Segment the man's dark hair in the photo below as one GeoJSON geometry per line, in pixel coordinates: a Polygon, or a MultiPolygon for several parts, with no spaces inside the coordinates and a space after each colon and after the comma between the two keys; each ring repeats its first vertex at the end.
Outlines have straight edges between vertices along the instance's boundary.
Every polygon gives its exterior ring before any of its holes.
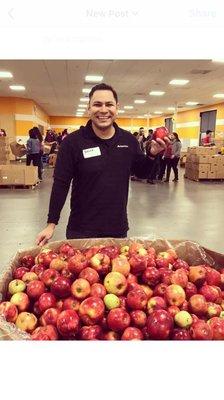
{"type": "Polygon", "coordinates": [[[206,133],[207,134],[212,133],[212,131],[211,130],[207,130],[206,133]]]}
{"type": "Polygon", "coordinates": [[[112,92],[114,97],[116,101],[117,104],[118,102],[118,97],[116,91],[112,88],[113,87],[109,85],[104,83],[100,83],[100,84],[95,85],[91,90],[89,94],[89,100],[91,99],[95,91],[100,90],[108,90],[112,92]]]}

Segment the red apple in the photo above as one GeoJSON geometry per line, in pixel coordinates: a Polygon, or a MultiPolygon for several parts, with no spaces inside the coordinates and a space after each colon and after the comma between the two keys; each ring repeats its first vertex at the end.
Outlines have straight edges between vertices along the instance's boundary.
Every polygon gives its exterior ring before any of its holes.
{"type": "Polygon", "coordinates": [[[27,272],[23,275],[22,280],[24,283],[28,284],[30,282],[34,280],[38,280],[38,275],[36,273],[29,271],[31,272],[27,272]]]}
{"type": "Polygon", "coordinates": [[[100,298],[91,296],[82,301],[79,307],[79,315],[82,321],[85,325],[94,325],[99,323],[102,319],[104,315],[105,310],[105,306],[103,300],[100,298]]]}
{"type": "Polygon", "coordinates": [[[206,279],[206,270],[204,266],[203,265],[199,265],[197,266],[193,266],[189,267],[189,274],[188,278],[190,282],[194,283],[197,287],[200,287],[205,283],[206,279]]]}
{"type": "Polygon", "coordinates": [[[164,140],[165,137],[168,137],[169,133],[169,130],[165,127],[161,126],[163,127],[159,127],[154,130],[153,135],[153,139],[155,140],[160,139],[164,140]]]}
{"type": "Polygon", "coordinates": [[[57,328],[60,334],[65,338],[71,338],[75,337],[78,331],[79,327],[79,317],[76,311],[72,310],[65,310],[60,313],[57,319],[57,328]]]}
{"type": "Polygon", "coordinates": [[[14,270],[13,274],[13,278],[15,279],[19,279],[21,280],[23,276],[26,272],[29,272],[29,268],[25,267],[18,267],[18,268],[14,270]]]}
{"type": "Polygon", "coordinates": [[[64,298],[68,297],[71,293],[71,290],[70,283],[69,279],[61,276],[59,276],[51,285],[50,289],[52,293],[56,296],[60,298],[64,298]]]}
{"type": "Polygon", "coordinates": [[[68,259],[68,269],[74,274],[79,274],[84,268],[88,267],[89,262],[83,253],[76,253],[75,255],[68,259]]]}
{"type": "Polygon", "coordinates": [[[124,296],[119,296],[120,304],[120,308],[122,308],[126,310],[127,306],[126,301],[126,297],[124,296]]]}
{"type": "Polygon", "coordinates": [[[57,330],[53,325],[48,325],[46,326],[40,326],[38,327],[32,332],[31,337],[32,340],[56,340],[58,339],[58,335],[57,330]]]}
{"type": "Polygon", "coordinates": [[[86,279],[90,284],[91,285],[95,283],[98,283],[100,279],[98,272],[92,268],[88,267],[86,267],[80,272],[79,277],[80,278],[86,279]]]}
{"type": "Polygon", "coordinates": [[[28,333],[32,333],[36,327],[37,325],[37,319],[35,315],[31,313],[24,311],[25,312],[21,312],[18,316],[15,323],[16,327],[28,333]]]}
{"type": "Polygon", "coordinates": [[[202,316],[206,314],[207,312],[207,304],[206,300],[204,296],[199,294],[198,294],[191,296],[191,298],[189,300],[189,307],[190,311],[198,316],[202,316]]]}
{"type": "Polygon", "coordinates": [[[188,311],[189,307],[188,305],[188,301],[186,299],[180,307],[181,311],[188,311]]]}
{"type": "Polygon", "coordinates": [[[124,331],[130,324],[130,316],[127,311],[122,308],[117,308],[110,310],[107,317],[107,322],[109,329],[110,329],[116,332],[124,331]]]}
{"type": "Polygon", "coordinates": [[[105,285],[103,285],[99,283],[95,283],[91,286],[90,291],[90,296],[99,297],[103,299],[106,296],[107,292],[104,286],[105,285]]]}
{"type": "Polygon", "coordinates": [[[176,284],[182,286],[184,289],[187,285],[188,281],[188,276],[186,272],[186,270],[180,268],[175,271],[171,273],[170,278],[172,284],[176,284]]]}
{"type": "Polygon", "coordinates": [[[45,286],[50,287],[53,282],[60,276],[60,273],[54,269],[47,269],[42,273],[41,278],[41,279],[45,285],[45,286]]]}
{"type": "Polygon", "coordinates": [[[172,332],[173,328],[173,320],[170,314],[165,310],[156,310],[148,317],[147,324],[147,328],[149,336],[150,339],[159,340],[165,340],[169,338],[172,332]]]}
{"type": "Polygon", "coordinates": [[[33,305],[33,309],[32,310],[34,314],[38,317],[40,317],[42,313],[40,310],[39,305],[39,300],[36,300],[33,305]]]}
{"type": "Polygon", "coordinates": [[[189,300],[190,297],[196,294],[197,294],[197,287],[192,282],[188,282],[185,288],[186,299],[189,300]]]}
{"type": "Polygon", "coordinates": [[[149,285],[141,284],[139,288],[139,289],[143,289],[143,291],[144,291],[146,295],[148,300],[153,296],[153,289],[152,289],[148,286],[149,285]]]}
{"type": "Polygon", "coordinates": [[[157,255],[157,259],[161,259],[162,258],[168,261],[169,264],[173,264],[174,262],[177,258],[177,254],[176,254],[175,250],[171,249],[168,249],[168,250],[161,252],[160,251],[157,255]]]}
{"type": "Polygon", "coordinates": [[[174,305],[170,306],[169,306],[167,310],[172,317],[174,318],[174,317],[177,313],[181,311],[180,308],[174,305]]]}
{"type": "Polygon", "coordinates": [[[143,335],[140,329],[139,329],[135,327],[127,327],[124,331],[121,337],[121,340],[143,340],[143,335]]]}
{"type": "Polygon", "coordinates": [[[157,284],[154,289],[153,294],[154,296],[158,296],[163,297],[165,296],[166,290],[168,286],[168,285],[164,283],[159,283],[161,284],[157,284]]]}
{"type": "Polygon", "coordinates": [[[106,254],[110,259],[111,260],[112,260],[117,257],[119,256],[120,250],[119,252],[119,247],[114,245],[111,245],[107,246],[103,246],[99,251],[99,253],[106,254]]]}
{"type": "Polygon", "coordinates": [[[92,326],[84,326],[80,329],[79,334],[80,339],[83,340],[98,340],[101,338],[102,334],[102,328],[98,325],[94,325],[92,326]]]}
{"type": "Polygon", "coordinates": [[[29,269],[35,264],[35,260],[33,256],[29,254],[28,254],[26,255],[25,255],[19,259],[19,264],[21,267],[25,267],[29,269]]]}
{"type": "Polygon", "coordinates": [[[206,271],[206,281],[208,285],[215,286],[220,286],[221,282],[221,276],[220,272],[213,268],[207,268],[206,271]]]}
{"type": "Polygon", "coordinates": [[[93,269],[94,269],[99,273],[106,273],[109,271],[110,259],[106,254],[98,253],[97,253],[90,259],[90,263],[93,269]]]}
{"type": "Polygon", "coordinates": [[[51,293],[43,293],[40,297],[38,301],[40,312],[42,313],[49,308],[55,308],[56,306],[56,297],[51,293]]]}
{"type": "Polygon", "coordinates": [[[79,252],[79,251],[75,249],[70,245],[68,243],[64,243],[59,247],[58,252],[58,253],[66,259],[67,259],[75,255],[75,253],[79,252]]]}
{"type": "Polygon", "coordinates": [[[155,287],[159,282],[160,284],[160,277],[161,279],[160,273],[158,269],[154,267],[147,267],[144,272],[143,271],[142,278],[143,282],[147,284],[151,287],[155,287]]]}
{"type": "Polygon", "coordinates": [[[119,256],[113,259],[112,262],[112,271],[119,272],[123,274],[123,275],[127,277],[128,276],[130,272],[130,268],[131,268],[127,258],[125,255],[119,255],[119,256]]]}
{"type": "Polygon", "coordinates": [[[42,274],[45,270],[45,267],[43,265],[39,264],[35,264],[31,269],[30,272],[34,272],[38,277],[39,278],[40,278],[42,274]]]}
{"type": "Polygon", "coordinates": [[[72,297],[67,297],[69,298],[64,299],[63,304],[61,311],[64,310],[68,309],[72,309],[76,311],[78,311],[79,310],[80,302],[76,299],[72,297]]]}
{"type": "Polygon", "coordinates": [[[189,331],[191,336],[193,340],[212,340],[213,338],[213,333],[212,329],[209,325],[209,324],[202,320],[198,320],[192,324],[189,331]]]}
{"type": "Polygon", "coordinates": [[[170,265],[171,265],[169,261],[170,260],[161,256],[157,256],[156,261],[155,259],[156,265],[156,267],[160,269],[163,268],[170,269],[170,265]]]}
{"type": "Polygon", "coordinates": [[[19,312],[24,311],[25,311],[29,308],[29,304],[30,304],[29,298],[27,294],[23,292],[19,292],[17,293],[16,293],[11,297],[10,302],[16,306],[17,306],[19,312]]]}
{"type": "Polygon", "coordinates": [[[211,328],[213,333],[213,340],[224,340],[224,319],[218,317],[214,317],[210,319],[209,318],[208,324],[211,328]]]}
{"type": "Polygon", "coordinates": [[[62,269],[61,272],[61,276],[62,276],[69,279],[71,282],[74,278],[74,274],[67,268],[69,267],[66,267],[62,269]]]}
{"type": "Polygon", "coordinates": [[[178,259],[177,258],[173,264],[173,270],[183,269],[185,270],[189,270],[189,266],[187,262],[179,258],[178,259]]]}
{"type": "Polygon", "coordinates": [[[219,317],[221,312],[222,312],[222,307],[218,304],[210,302],[207,305],[207,314],[208,318],[217,317],[219,317]]]}
{"type": "Polygon", "coordinates": [[[143,310],[146,308],[147,302],[148,299],[146,294],[143,289],[137,289],[135,290],[131,290],[127,295],[127,299],[126,299],[128,307],[135,310],[143,310]]]}
{"type": "Polygon", "coordinates": [[[119,334],[117,332],[111,331],[107,331],[109,332],[104,333],[102,339],[105,340],[119,340],[119,334]]]}
{"type": "Polygon", "coordinates": [[[129,256],[136,255],[140,255],[142,256],[148,254],[147,250],[145,249],[144,244],[136,242],[134,242],[129,245],[129,256]]]}
{"type": "Polygon", "coordinates": [[[143,255],[133,254],[129,259],[129,261],[131,269],[131,273],[137,275],[142,274],[142,273],[147,267],[147,255],[143,255]]]}
{"type": "Polygon", "coordinates": [[[56,326],[57,324],[57,319],[60,313],[60,311],[56,308],[50,308],[46,310],[45,310],[41,317],[40,318],[40,323],[42,326],[51,325],[56,326]]]}
{"type": "Polygon", "coordinates": [[[85,279],[81,278],[78,278],[72,283],[71,288],[71,292],[74,297],[78,299],[82,300],[88,296],[90,295],[90,286],[89,282],[85,279]]]}
{"type": "Polygon", "coordinates": [[[174,284],[170,285],[169,285],[166,290],[166,294],[165,297],[169,305],[174,305],[178,306],[178,307],[182,305],[186,298],[185,292],[183,288],[179,285],[174,284]]]}
{"type": "Polygon", "coordinates": [[[26,291],[27,291],[27,295],[30,296],[28,297],[36,300],[45,292],[45,286],[43,282],[39,280],[35,280],[28,283],[26,291]]]}
{"type": "Polygon", "coordinates": [[[54,258],[53,258],[51,262],[50,263],[49,268],[54,269],[60,272],[61,271],[68,266],[68,262],[64,260],[64,259],[59,256],[54,258]]]}
{"type": "Polygon", "coordinates": [[[36,256],[35,261],[36,264],[41,264],[48,269],[51,262],[54,258],[58,258],[58,254],[52,251],[53,250],[46,249],[46,250],[41,252],[36,256]]]}
{"type": "Polygon", "coordinates": [[[131,322],[132,325],[138,328],[142,328],[146,325],[147,319],[146,313],[144,311],[140,310],[134,310],[130,312],[131,322]]]}
{"type": "Polygon", "coordinates": [[[189,330],[181,328],[175,328],[173,331],[172,336],[172,340],[191,340],[191,336],[189,330]]]}
{"type": "Polygon", "coordinates": [[[132,284],[134,283],[138,283],[138,281],[137,276],[136,276],[133,274],[129,273],[126,278],[127,280],[127,289],[128,291],[132,290],[132,284]]]}
{"type": "Polygon", "coordinates": [[[10,322],[15,323],[18,316],[18,311],[16,305],[15,305],[8,301],[2,301],[4,302],[0,303],[0,315],[2,315],[5,317],[6,321],[10,322]]]}
{"type": "Polygon", "coordinates": [[[170,285],[171,283],[170,276],[172,272],[172,270],[167,268],[160,268],[159,270],[161,279],[161,283],[163,283],[167,285],[170,285]]]}
{"type": "Polygon", "coordinates": [[[215,303],[218,299],[220,297],[220,293],[218,289],[218,288],[214,287],[216,286],[207,285],[208,284],[204,285],[200,288],[198,293],[204,296],[206,300],[206,301],[215,303]]]}
{"type": "Polygon", "coordinates": [[[165,309],[167,309],[167,304],[163,297],[155,296],[153,297],[152,297],[148,300],[147,307],[148,314],[154,313],[153,312],[154,310],[165,309]]]}

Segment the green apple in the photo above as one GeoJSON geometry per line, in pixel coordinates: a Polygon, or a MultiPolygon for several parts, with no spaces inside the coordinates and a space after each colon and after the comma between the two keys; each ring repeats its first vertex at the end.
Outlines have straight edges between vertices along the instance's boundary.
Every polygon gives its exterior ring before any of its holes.
{"type": "Polygon", "coordinates": [[[23,292],[26,288],[26,283],[23,281],[19,279],[16,279],[12,280],[9,284],[8,289],[10,294],[12,295],[19,292],[23,292]]]}
{"type": "Polygon", "coordinates": [[[106,308],[110,310],[114,308],[116,308],[120,306],[120,301],[119,297],[114,294],[110,293],[112,294],[107,294],[104,298],[104,300],[103,298],[106,308]]]}
{"type": "Polygon", "coordinates": [[[191,314],[186,311],[182,310],[183,311],[180,311],[176,314],[175,314],[174,318],[175,322],[178,326],[182,328],[186,328],[190,327],[193,322],[193,320],[191,316],[191,314]]]}
{"type": "Polygon", "coordinates": [[[107,274],[104,280],[104,285],[108,293],[114,294],[117,295],[121,295],[126,291],[127,287],[127,281],[124,275],[119,272],[111,272],[107,274]]]}
{"type": "Polygon", "coordinates": [[[219,317],[223,319],[224,319],[224,311],[221,311],[219,317]]]}

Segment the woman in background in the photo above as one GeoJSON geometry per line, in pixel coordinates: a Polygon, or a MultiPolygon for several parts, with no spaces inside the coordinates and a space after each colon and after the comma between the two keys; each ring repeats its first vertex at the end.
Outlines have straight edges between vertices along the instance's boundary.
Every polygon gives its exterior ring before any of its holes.
{"type": "Polygon", "coordinates": [[[40,154],[41,150],[41,144],[34,129],[33,128],[29,130],[29,138],[27,141],[27,151],[26,164],[28,167],[31,163],[32,160],[33,166],[38,166],[38,177],[41,182],[42,180],[42,172],[40,158],[41,158],[40,154]]]}
{"type": "Polygon", "coordinates": [[[175,132],[174,132],[169,135],[171,142],[171,148],[169,152],[167,163],[167,167],[166,182],[168,182],[170,177],[171,168],[172,168],[174,173],[174,177],[173,181],[176,182],[178,181],[178,164],[180,157],[181,149],[182,145],[177,133],[175,132]]]}

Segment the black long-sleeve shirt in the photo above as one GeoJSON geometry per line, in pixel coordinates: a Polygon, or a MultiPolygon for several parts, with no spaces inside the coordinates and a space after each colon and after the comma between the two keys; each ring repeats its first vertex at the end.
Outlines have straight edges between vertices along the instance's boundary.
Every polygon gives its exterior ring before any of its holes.
{"type": "Polygon", "coordinates": [[[48,218],[48,223],[58,223],[61,211],[64,205],[70,185],[72,179],[71,210],[68,225],[68,229],[74,232],[84,233],[88,232],[92,237],[125,234],[128,229],[127,208],[129,181],[130,174],[134,174],[140,178],[147,178],[150,169],[153,163],[153,160],[144,155],[140,149],[137,139],[130,133],[120,128],[114,122],[115,134],[111,139],[102,139],[96,136],[92,128],[91,121],[88,121],[87,125],[76,132],[72,133],[63,140],[59,150],[54,173],[54,181],[51,194],[48,218]]]}

